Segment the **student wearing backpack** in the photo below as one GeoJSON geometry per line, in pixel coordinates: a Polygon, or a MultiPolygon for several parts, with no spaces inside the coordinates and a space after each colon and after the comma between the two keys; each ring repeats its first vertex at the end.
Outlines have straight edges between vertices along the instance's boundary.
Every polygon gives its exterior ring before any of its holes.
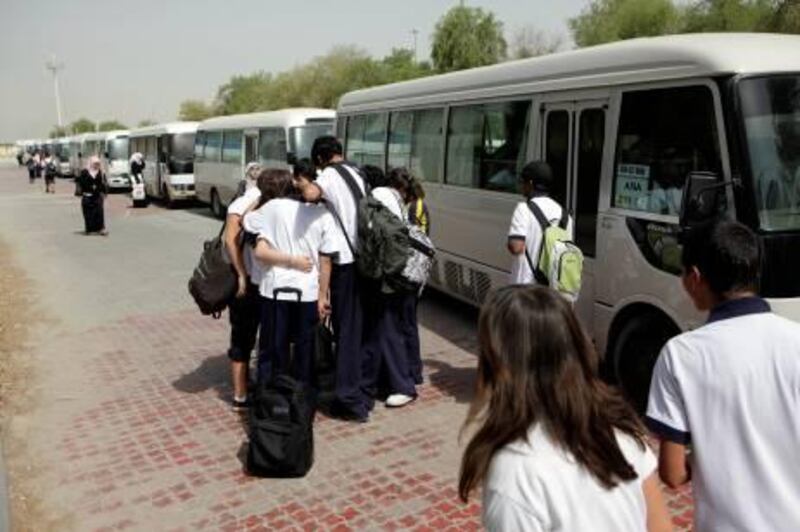
{"type": "Polygon", "coordinates": [[[542,252],[547,251],[542,247],[544,232],[542,225],[537,218],[537,211],[552,225],[563,226],[571,240],[573,233],[573,221],[566,210],[548,195],[553,181],[553,173],[549,165],[543,161],[534,161],[527,164],[520,173],[520,191],[525,198],[514,210],[509,230],[507,246],[513,257],[510,280],[510,284],[530,284],[535,283],[549,285],[550,281],[544,272],[539,271],[539,264],[542,252]]]}
{"type": "Polygon", "coordinates": [[[55,183],[56,175],[58,170],[53,156],[49,153],[45,153],[45,157],[43,161],[43,166],[45,186],[45,193],[55,193],[55,183]]]}
{"type": "Polygon", "coordinates": [[[368,419],[371,402],[362,388],[362,319],[361,293],[355,265],[355,247],[358,241],[357,196],[363,197],[368,192],[364,180],[357,169],[344,161],[342,143],[333,136],[324,136],[316,139],[311,150],[312,162],[320,171],[316,181],[298,182],[298,189],[306,202],[313,203],[324,201],[337,222],[338,229],[345,242],[333,264],[330,284],[331,298],[331,318],[334,331],[337,336],[336,349],[337,370],[335,399],[331,405],[330,414],[341,419],[363,422],[368,419]]]}
{"type": "Polygon", "coordinates": [[[800,531],[800,349],[800,325],[772,313],[769,303],[757,296],[762,261],[759,240],[749,228],[733,221],[720,221],[708,227],[693,230],[684,241],[682,284],[698,311],[709,312],[707,324],[668,340],[654,367],[646,419],[651,430],[661,438],[659,470],[663,482],[674,488],[692,481],[695,505],[694,531],[800,531]]]}
{"type": "Polygon", "coordinates": [[[235,297],[228,307],[231,332],[228,356],[231,361],[231,373],[234,396],[232,400],[233,410],[241,411],[248,407],[247,388],[249,363],[255,344],[261,317],[262,300],[259,293],[260,269],[254,263],[252,246],[245,243],[243,221],[245,214],[254,209],[262,196],[257,184],[257,178],[262,168],[255,163],[249,163],[245,170],[243,193],[233,200],[227,210],[224,234],[224,241],[230,261],[237,273],[238,285],[235,297]]]}
{"type": "MultiPolygon", "coordinates": [[[[364,326],[365,335],[364,350],[366,372],[365,379],[366,387],[374,397],[381,391],[386,391],[386,407],[402,407],[416,400],[415,375],[411,367],[413,355],[410,351],[409,337],[412,333],[409,313],[415,313],[416,301],[416,292],[401,292],[385,293],[382,286],[383,282],[379,281],[367,286],[365,301],[364,326]]],[[[411,198],[413,181],[407,170],[403,168],[395,168],[390,171],[386,180],[387,186],[376,187],[370,194],[381,203],[399,221],[405,223],[406,215],[406,205],[411,198]]]]}
{"type": "Polygon", "coordinates": [[[296,197],[291,173],[285,170],[272,169],[266,171],[269,201],[255,212],[245,216],[247,231],[257,231],[257,240],[254,255],[264,265],[259,289],[264,300],[261,323],[261,350],[259,354],[258,369],[259,382],[263,383],[278,375],[289,374],[302,383],[311,384],[315,329],[322,309],[327,313],[332,263],[332,257],[340,253],[340,238],[331,214],[321,205],[309,204],[296,197]],[[290,358],[290,343],[294,344],[293,354],[290,358]]]}

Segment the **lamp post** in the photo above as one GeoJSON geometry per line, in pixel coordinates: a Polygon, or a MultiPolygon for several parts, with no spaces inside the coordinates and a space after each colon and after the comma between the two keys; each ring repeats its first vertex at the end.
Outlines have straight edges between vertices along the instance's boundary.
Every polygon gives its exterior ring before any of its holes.
{"type": "Polygon", "coordinates": [[[54,82],[54,91],[57,115],[57,121],[59,128],[63,128],[60,95],[59,91],[58,74],[60,70],[63,70],[64,64],[56,61],[55,54],[46,63],[46,69],[52,73],[54,82]]]}

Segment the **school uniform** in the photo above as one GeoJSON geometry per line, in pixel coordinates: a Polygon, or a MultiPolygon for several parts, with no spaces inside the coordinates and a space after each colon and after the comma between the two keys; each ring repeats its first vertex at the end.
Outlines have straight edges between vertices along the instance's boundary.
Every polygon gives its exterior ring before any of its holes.
{"type": "MultiPolygon", "coordinates": [[[[416,397],[415,376],[409,365],[411,358],[408,341],[409,331],[409,310],[415,306],[416,294],[396,293],[390,294],[382,293],[380,285],[369,290],[366,300],[364,349],[365,367],[365,387],[374,397],[385,386],[387,395],[400,394],[412,397],[416,397]]],[[[406,220],[400,193],[388,187],[380,187],[372,190],[371,195],[379,201],[400,220],[406,220]]]]}
{"type": "MultiPolygon", "coordinates": [[[[247,288],[244,297],[234,299],[229,305],[229,320],[231,328],[230,343],[228,355],[232,361],[249,363],[255,344],[261,319],[261,311],[263,302],[259,291],[260,271],[255,268],[252,244],[242,243],[243,237],[238,238],[242,249],[244,266],[247,276],[247,288]]],[[[253,186],[232,202],[228,208],[227,213],[242,217],[260,199],[260,192],[258,188],[253,186]]],[[[242,224],[246,232],[248,230],[243,218],[242,224]]]]}
{"type": "MultiPolygon", "coordinates": [[[[357,243],[357,218],[356,203],[348,186],[336,169],[329,166],[322,171],[315,182],[322,192],[322,197],[331,211],[335,212],[341,222],[341,228],[337,223],[337,229],[345,243],[334,263],[331,278],[331,319],[336,339],[336,354],[337,364],[336,373],[335,408],[340,412],[364,420],[368,415],[372,404],[362,388],[363,369],[362,338],[363,314],[360,288],[351,247],[355,247],[357,243]]],[[[366,191],[364,181],[358,172],[349,166],[345,165],[362,193],[366,191]]]]}
{"type": "Polygon", "coordinates": [[[800,530],[800,470],[798,456],[800,445],[800,325],[773,314],[766,301],[756,297],[727,301],[713,309],[706,325],[671,339],[663,349],[654,369],[647,412],[648,427],[665,440],[692,447],[691,459],[695,529],[699,531],[781,531],[800,530]]]}
{"type": "MultiPolygon", "coordinates": [[[[536,279],[528,259],[528,257],[535,267],[538,261],[543,237],[543,232],[541,226],[528,206],[527,201],[533,202],[540,208],[547,219],[554,223],[560,220],[563,214],[563,208],[555,201],[546,195],[537,195],[529,200],[519,203],[514,210],[508,234],[509,240],[523,240],[525,244],[525,252],[513,258],[511,267],[510,284],[536,284],[536,279]]],[[[573,221],[570,217],[566,228],[572,239],[573,233],[573,221]]]]}
{"type": "MultiPolygon", "coordinates": [[[[415,384],[423,384],[423,366],[421,356],[421,349],[417,316],[419,297],[413,297],[406,301],[401,312],[401,322],[409,357],[409,368],[413,377],[415,384]]],[[[418,199],[409,211],[408,216],[409,223],[420,227],[426,235],[430,235],[431,224],[429,212],[427,206],[422,199],[418,199]]]]}
{"type": "Polygon", "coordinates": [[[257,211],[245,216],[247,227],[258,228],[258,239],[266,241],[272,248],[291,255],[302,255],[312,258],[313,267],[310,273],[275,265],[263,265],[259,288],[263,301],[258,367],[258,378],[261,383],[279,374],[289,373],[302,382],[311,384],[315,329],[318,323],[319,271],[319,255],[334,256],[340,252],[340,242],[334,221],[329,212],[322,206],[307,204],[291,199],[281,198],[270,201],[257,211]],[[290,360],[290,342],[295,346],[290,360]]]}
{"type": "Polygon", "coordinates": [[[104,175],[100,171],[93,177],[85,168],[78,177],[77,182],[78,191],[81,195],[81,203],[85,226],[85,233],[102,232],[105,228],[104,217],[104,197],[107,192],[107,188],[104,175]]]}

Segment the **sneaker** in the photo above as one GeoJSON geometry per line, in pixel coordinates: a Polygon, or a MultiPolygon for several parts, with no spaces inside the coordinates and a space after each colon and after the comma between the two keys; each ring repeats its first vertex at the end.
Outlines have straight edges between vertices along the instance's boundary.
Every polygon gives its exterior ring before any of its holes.
{"type": "Polygon", "coordinates": [[[392,408],[397,408],[405,406],[412,402],[416,400],[416,396],[412,396],[401,394],[392,394],[387,398],[385,403],[387,407],[392,408]]]}
{"type": "Polygon", "coordinates": [[[232,408],[234,411],[241,412],[246,411],[250,405],[247,399],[243,400],[239,400],[235,398],[231,402],[232,408]]]}

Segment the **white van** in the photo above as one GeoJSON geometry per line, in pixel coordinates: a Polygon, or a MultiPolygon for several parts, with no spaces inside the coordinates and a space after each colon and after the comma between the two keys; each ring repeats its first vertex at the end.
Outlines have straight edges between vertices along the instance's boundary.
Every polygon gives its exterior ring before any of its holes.
{"type": "Polygon", "coordinates": [[[148,197],[163,199],[169,207],[177,202],[189,201],[195,199],[194,162],[193,150],[198,122],[173,122],[136,129],[130,132],[130,153],[138,152],[143,154],[145,161],[145,168],[143,173],[145,193],[148,197]]]}
{"type": "Polygon", "coordinates": [[[273,111],[212,118],[199,123],[194,149],[195,159],[195,176],[198,199],[208,204],[216,216],[221,217],[232,200],[243,177],[244,168],[248,162],[256,161],[268,167],[290,168],[293,161],[309,157],[312,144],[317,137],[332,134],[335,121],[335,110],[308,108],[296,108],[273,111]]]}
{"type": "Polygon", "coordinates": [[[114,131],[105,132],[105,135],[102,160],[103,160],[109,188],[114,189],[127,189],[131,187],[131,183],[129,177],[129,130],[116,130],[114,131]]]}

